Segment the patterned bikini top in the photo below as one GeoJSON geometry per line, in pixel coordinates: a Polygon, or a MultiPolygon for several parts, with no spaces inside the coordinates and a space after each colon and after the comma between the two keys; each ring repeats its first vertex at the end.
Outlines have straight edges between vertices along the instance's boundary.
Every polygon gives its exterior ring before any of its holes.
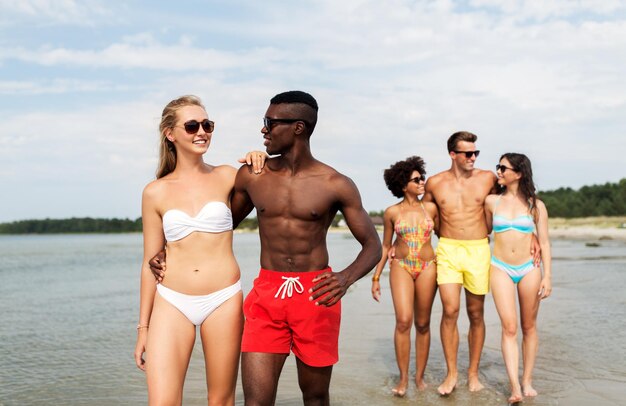
{"type": "Polygon", "coordinates": [[[194,232],[218,233],[233,230],[232,214],[230,209],[224,202],[218,201],[210,201],[204,205],[202,209],[194,216],[191,216],[181,210],[175,209],[168,210],[163,214],[162,221],[166,241],[170,242],[179,240],[194,232]]]}
{"type": "Polygon", "coordinates": [[[419,249],[423,243],[427,242],[431,235],[434,225],[433,221],[427,217],[426,211],[421,201],[420,204],[424,214],[424,220],[416,225],[410,224],[399,215],[394,228],[399,238],[401,238],[411,249],[419,249]]]}
{"type": "Polygon", "coordinates": [[[533,233],[535,230],[535,225],[533,217],[529,214],[523,215],[510,219],[496,214],[497,207],[500,201],[501,196],[500,194],[495,204],[493,216],[493,229],[494,233],[501,233],[507,231],[512,230],[527,234],[533,233]]]}

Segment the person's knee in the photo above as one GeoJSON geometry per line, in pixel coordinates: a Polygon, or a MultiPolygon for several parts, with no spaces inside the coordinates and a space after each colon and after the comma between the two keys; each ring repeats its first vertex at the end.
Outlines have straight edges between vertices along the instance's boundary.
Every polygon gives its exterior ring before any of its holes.
{"type": "Polygon", "coordinates": [[[417,333],[417,334],[422,335],[428,334],[430,331],[430,318],[426,318],[422,319],[416,319],[415,321],[415,325],[417,333]]]}
{"type": "Polygon", "coordinates": [[[306,405],[329,405],[329,392],[328,388],[324,389],[320,387],[321,388],[313,388],[305,389],[301,387],[302,392],[303,402],[306,405]]]}
{"type": "Polygon", "coordinates": [[[412,325],[412,321],[410,317],[396,317],[396,330],[400,333],[406,333],[411,330],[412,325]]]}
{"type": "Polygon", "coordinates": [[[476,305],[472,306],[467,307],[467,313],[469,320],[471,324],[482,324],[484,321],[484,306],[480,305],[476,305]]]}
{"type": "Polygon", "coordinates": [[[234,391],[233,393],[227,394],[217,394],[213,393],[213,394],[209,393],[208,396],[208,405],[210,406],[214,406],[234,404],[235,396],[234,391]]]}
{"type": "Polygon", "coordinates": [[[444,321],[452,321],[456,322],[458,318],[459,314],[459,305],[447,305],[443,307],[442,317],[444,321]]]}
{"type": "Polygon", "coordinates": [[[536,334],[536,321],[532,321],[526,322],[522,322],[522,326],[521,327],[523,335],[527,335],[536,334]]]}
{"type": "Polygon", "coordinates": [[[149,396],[148,402],[150,406],[166,406],[177,405],[181,403],[182,398],[182,394],[169,391],[160,391],[157,393],[150,393],[149,396]]]}
{"type": "Polygon", "coordinates": [[[517,323],[513,322],[506,322],[502,324],[502,334],[506,337],[516,337],[517,335],[517,323]]]}

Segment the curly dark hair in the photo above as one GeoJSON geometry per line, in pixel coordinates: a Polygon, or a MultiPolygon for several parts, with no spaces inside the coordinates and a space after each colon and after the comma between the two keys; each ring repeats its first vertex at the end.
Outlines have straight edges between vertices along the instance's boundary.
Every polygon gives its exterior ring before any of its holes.
{"type": "Polygon", "coordinates": [[[407,185],[410,180],[411,175],[413,171],[417,171],[422,175],[426,174],[424,160],[418,156],[412,156],[402,161],[398,161],[385,170],[383,176],[388,189],[390,190],[395,197],[401,198],[405,195],[403,190],[407,185]]]}

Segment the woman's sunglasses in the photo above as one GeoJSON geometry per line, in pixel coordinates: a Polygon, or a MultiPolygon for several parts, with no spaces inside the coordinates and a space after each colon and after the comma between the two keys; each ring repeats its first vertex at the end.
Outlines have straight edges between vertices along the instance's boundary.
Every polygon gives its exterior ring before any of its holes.
{"type": "Polygon", "coordinates": [[[214,130],[214,122],[207,119],[202,120],[204,121],[199,122],[196,120],[191,120],[184,123],[183,127],[188,134],[195,134],[199,131],[200,125],[206,133],[212,133],[214,130]]]}
{"type": "Polygon", "coordinates": [[[426,176],[423,174],[418,177],[412,178],[408,181],[415,183],[415,184],[419,184],[421,182],[425,182],[426,180],[426,176]]]}
{"type": "Polygon", "coordinates": [[[503,173],[507,170],[511,170],[509,171],[515,172],[515,170],[513,168],[505,166],[506,165],[497,164],[496,167],[496,171],[501,171],[499,172],[503,173]]]}

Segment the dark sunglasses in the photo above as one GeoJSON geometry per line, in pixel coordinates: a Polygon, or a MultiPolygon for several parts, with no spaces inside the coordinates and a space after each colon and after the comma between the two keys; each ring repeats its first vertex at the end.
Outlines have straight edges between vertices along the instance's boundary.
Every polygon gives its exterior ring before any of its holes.
{"type": "Polygon", "coordinates": [[[454,152],[457,154],[465,154],[465,157],[469,159],[470,158],[471,158],[474,154],[476,158],[479,156],[480,152],[480,150],[470,151],[458,151],[454,150],[453,152],[454,152]]]}
{"type": "Polygon", "coordinates": [[[212,133],[214,130],[214,122],[207,119],[202,120],[204,121],[199,122],[196,120],[191,120],[184,123],[183,127],[188,134],[195,134],[199,131],[200,125],[206,133],[212,133]]]}
{"type": "Polygon", "coordinates": [[[263,122],[264,126],[269,132],[276,123],[292,123],[296,122],[301,121],[308,125],[308,124],[305,120],[301,119],[293,119],[283,118],[285,119],[277,118],[275,119],[267,117],[263,117],[263,122]]]}
{"type": "Polygon", "coordinates": [[[420,182],[424,182],[426,181],[426,177],[423,173],[421,176],[413,178],[412,178],[408,181],[415,183],[415,184],[419,184],[420,182]]]}
{"type": "Polygon", "coordinates": [[[505,166],[506,165],[497,164],[496,167],[496,171],[501,171],[499,172],[503,173],[507,170],[509,170],[513,172],[517,172],[513,168],[505,166]]]}

